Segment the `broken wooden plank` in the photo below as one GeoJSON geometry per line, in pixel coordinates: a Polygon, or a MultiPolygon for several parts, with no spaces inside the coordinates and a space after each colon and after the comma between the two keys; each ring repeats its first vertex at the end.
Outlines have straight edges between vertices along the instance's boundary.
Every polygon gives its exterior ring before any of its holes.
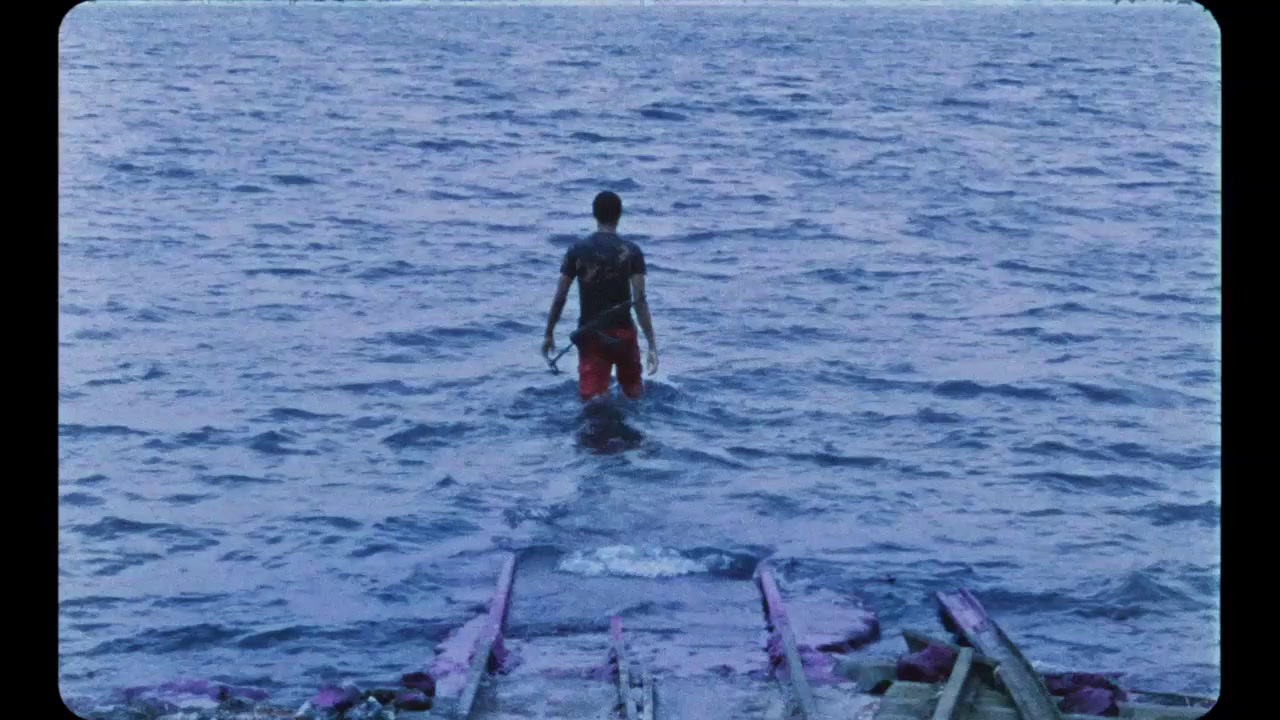
{"type": "Polygon", "coordinates": [[[648,668],[642,665],[641,670],[642,694],[642,701],[641,720],[654,720],[655,716],[655,707],[654,709],[655,695],[654,680],[648,668]]]}
{"type": "Polygon", "coordinates": [[[814,720],[818,717],[811,690],[807,681],[792,628],[771,570],[762,563],[758,575],[758,582],[764,598],[766,615],[771,633],[781,646],[787,667],[787,672],[794,695],[804,718],[814,720]]]}
{"type": "Polygon", "coordinates": [[[611,620],[611,635],[614,657],[616,662],[619,694],[620,701],[624,709],[627,720],[636,720],[637,712],[634,698],[631,692],[630,675],[626,657],[621,618],[615,615],[611,620]]]}
{"type": "Polygon", "coordinates": [[[857,692],[880,695],[897,680],[897,669],[895,663],[885,662],[868,662],[859,658],[837,658],[834,670],[835,674],[853,681],[857,692]]]}
{"type": "Polygon", "coordinates": [[[955,593],[935,593],[944,611],[955,623],[966,640],[976,649],[1000,664],[998,677],[1023,720],[1061,720],[1062,716],[1039,675],[1007,636],[987,614],[975,597],[962,587],[955,593]]]}
{"type": "Polygon", "coordinates": [[[500,573],[496,590],[490,604],[488,616],[473,653],[467,682],[459,698],[456,716],[462,720],[469,717],[479,686],[488,666],[494,645],[499,641],[509,602],[516,560],[514,554],[508,554],[500,573]]]}
{"type": "MultiPolygon", "coordinates": [[[[907,681],[895,681],[884,693],[884,698],[897,698],[908,702],[928,701],[932,702],[941,691],[942,685],[936,684],[907,681]]],[[[982,703],[1004,705],[1013,708],[1007,694],[983,687],[979,684],[974,689],[974,693],[971,699],[975,703],[982,703]]]]}
{"type": "MultiPolygon", "coordinates": [[[[963,649],[960,645],[916,631],[907,629],[902,632],[909,651],[913,653],[923,650],[930,645],[939,645],[945,647],[958,654],[963,649]]],[[[999,664],[979,652],[975,651],[973,657],[973,671],[976,677],[993,687],[1000,687],[998,676],[995,671],[999,664]]]]}
{"type": "Polygon", "coordinates": [[[973,663],[974,651],[970,648],[962,648],[945,685],[938,703],[932,716],[932,720],[955,720],[960,707],[968,698],[973,687],[970,674],[973,663]]]}
{"type": "MultiPolygon", "coordinates": [[[[927,716],[930,708],[939,694],[941,685],[896,680],[884,693],[880,713],[875,720],[885,720],[890,715],[909,715],[917,720],[927,716]]],[[[993,691],[977,686],[967,704],[971,710],[966,716],[971,720],[1019,720],[1020,715],[1007,694],[993,691]]],[[[1118,704],[1120,718],[1129,718],[1133,720],[1195,720],[1209,711],[1207,707],[1198,707],[1122,702],[1118,704]]],[[[1063,715],[1064,720],[1098,720],[1097,716],[1072,713],[1063,715]]]]}
{"type": "MultiPolygon", "coordinates": [[[[1136,706],[1166,706],[1178,708],[1202,708],[1206,710],[1214,703],[1214,699],[1180,693],[1123,688],[1126,694],[1135,701],[1127,704],[1136,706]]],[[[944,646],[958,654],[963,647],[946,640],[917,631],[908,629],[902,633],[909,652],[919,652],[931,644],[944,646]]],[[[993,688],[1001,688],[998,675],[995,671],[999,664],[976,650],[973,656],[973,673],[993,688]]],[[[858,671],[873,678],[884,671],[880,666],[873,666],[867,670],[858,671]]],[[[850,667],[844,674],[854,680],[860,679],[850,673],[857,668],[850,667]]],[[[1118,705],[1123,709],[1127,703],[1122,702],[1118,705]]]]}

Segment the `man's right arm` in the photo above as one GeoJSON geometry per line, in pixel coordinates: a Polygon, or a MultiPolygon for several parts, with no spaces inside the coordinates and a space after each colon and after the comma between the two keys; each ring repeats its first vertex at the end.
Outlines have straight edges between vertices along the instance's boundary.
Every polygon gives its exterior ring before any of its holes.
{"type": "Polygon", "coordinates": [[[632,288],[633,300],[637,318],[647,340],[650,349],[656,351],[657,346],[650,313],[645,292],[645,274],[633,274],[630,279],[632,288]]]}

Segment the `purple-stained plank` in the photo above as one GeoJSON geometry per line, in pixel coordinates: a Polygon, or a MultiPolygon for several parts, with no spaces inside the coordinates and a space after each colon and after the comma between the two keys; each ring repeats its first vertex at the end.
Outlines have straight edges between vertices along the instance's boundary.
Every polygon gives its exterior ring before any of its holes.
{"type": "Polygon", "coordinates": [[[487,616],[481,616],[482,621],[474,650],[471,654],[471,662],[467,680],[459,700],[457,717],[464,719],[468,717],[483,675],[490,665],[490,657],[493,647],[500,640],[509,602],[514,573],[516,559],[514,555],[508,554],[499,576],[499,580],[487,616]]]}
{"type": "Polygon", "coordinates": [[[630,689],[630,673],[626,657],[621,618],[617,616],[612,616],[610,630],[613,654],[616,663],[618,688],[621,703],[624,707],[626,720],[636,720],[637,710],[630,689]]]}
{"type": "Polygon", "coordinates": [[[1026,659],[970,592],[962,588],[954,593],[936,593],[944,613],[954,622],[965,639],[976,650],[999,664],[999,677],[1018,712],[1023,720],[1062,720],[1061,712],[1052,700],[1044,683],[1026,659]]]}
{"type": "Polygon", "coordinates": [[[771,571],[767,566],[761,565],[758,576],[758,582],[765,600],[765,609],[770,631],[770,636],[768,648],[771,662],[775,666],[786,664],[788,677],[803,716],[811,720],[817,717],[816,710],[803,665],[786,610],[771,571]]]}

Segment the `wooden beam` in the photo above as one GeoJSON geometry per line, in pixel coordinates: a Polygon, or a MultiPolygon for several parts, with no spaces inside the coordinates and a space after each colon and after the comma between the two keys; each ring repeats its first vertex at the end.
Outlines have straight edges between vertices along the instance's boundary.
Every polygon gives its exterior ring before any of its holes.
{"type": "Polygon", "coordinates": [[[647,667],[642,666],[642,691],[643,705],[641,713],[641,720],[655,720],[655,694],[654,679],[647,667]]]}
{"type": "Polygon", "coordinates": [[[508,554],[500,573],[497,588],[490,604],[488,617],[473,652],[471,665],[468,674],[468,680],[459,699],[456,716],[461,720],[466,720],[469,716],[481,681],[487,668],[493,647],[501,635],[510,596],[516,559],[513,554],[508,554]]]}
{"type": "Polygon", "coordinates": [[[620,699],[625,711],[625,717],[629,720],[637,720],[637,710],[631,691],[629,670],[627,661],[620,617],[614,616],[611,620],[611,637],[618,673],[618,686],[620,699]]]}
{"type": "MultiPolygon", "coordinates": [[[[926,648],[930,644],[943,646],[958,654],[963,647],[949,641],[934,637],[918,631],[907,629],[902,633],[910,653],[918,652],[926,648]]],[[[995,671],[999,664],[976,650],[973,656],[973,671],[976,676],[993,687],[1000,687],[998,676],[995,671]]]]}
{"type": "Polygon", "coordinates": [[[809,720],[817,720],[817,713],[811,690],[808,684],[789,619],[771,571],[767,566],[761,565],[758,577],[758,582],[765,600],[766,612],[771,632],[777,636],[783,649],[790,682],[803,717],[809,720]]]}
{"type": "Polygon", "coordinates": [[[970,648],[962,648],[945,686],[932,716],[932,720],[956,720],[959,716],[960,708],[967,700],[974,685],[970,682],[970,673],[973,663],[974,651],[970,648]]]}
{"type": "Polygon", "coordinates": [[[965,638],[974,648],[1000,664],[999,678],[1023,720],[1062,720],[1062,714],[1050,696],[1040,676],[970,592],[962,588],[954,593],[936,593],[942,609],[956,624],[965,638]]]}

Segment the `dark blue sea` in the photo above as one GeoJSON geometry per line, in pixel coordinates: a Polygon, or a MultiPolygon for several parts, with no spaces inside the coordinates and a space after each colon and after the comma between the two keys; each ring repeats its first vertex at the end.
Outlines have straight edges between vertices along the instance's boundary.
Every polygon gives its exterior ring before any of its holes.
{"type": "MultiPolygon", "coordinates": [[[[105,698],[121,687],[196,677],[261,687],[292,703],[332,681],[372,682],[424,667],[447,632],[485,608],[503,550],[539,558],[543,588],[611,577],[683,583],[672,597],[626,597],[591,617],[539,633],[557,593],[527,595],[510,642],[531,667],[606,652],[605,611],[663,629],[647,639],[655,674],[711,672],[688,659],[715,637],[728,643],[715,672],[748,673],[768,665],[748,620],[760,607],[700,607],[728,582],[705,558],[769,559],[790,599],[841,598],[877,613],[886,633],[861,655],[894,658],[905,627],[937,631],[932,592],[970,588],[1028,657],[1044,668],[1122,672],[1131,687],[1215,695],[1219,686],[1220,486],[1220,56],[1217,26],[1199,7],[1164,3],[861,4],[842,6],[439,6],[395,3],[97,3],[77,6],[61,25],[59,88],[59,682],[65,697],[105,698]],[[600,189],[618,191],[626,210],[618,231],[644,248],[661,365],[641,402],[618,399],[595,415],[580,408],[572,352],[553,376],[538,351],[564,250],[594,228],[589,202],[600,189]]],[[[556,335],[562,348],[577,317],[576,289],[556,335]]]]}

